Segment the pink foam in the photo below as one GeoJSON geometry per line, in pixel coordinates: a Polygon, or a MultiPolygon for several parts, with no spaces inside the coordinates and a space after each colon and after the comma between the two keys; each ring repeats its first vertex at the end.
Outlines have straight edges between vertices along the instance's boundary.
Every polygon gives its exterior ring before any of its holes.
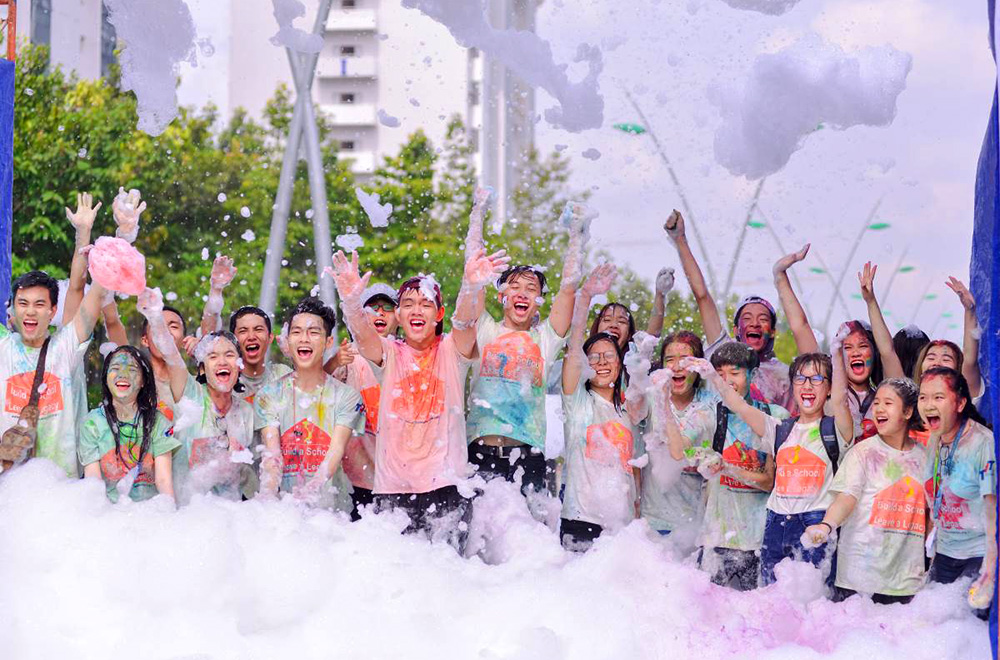
{"type": "Polygon", "coordinates": [[[125,240],[115,237],[99,237],[89,255],[89,272],[94,281],[107,289],[131,295],[139,295],[146,287],[144,256],[125,240]]]}

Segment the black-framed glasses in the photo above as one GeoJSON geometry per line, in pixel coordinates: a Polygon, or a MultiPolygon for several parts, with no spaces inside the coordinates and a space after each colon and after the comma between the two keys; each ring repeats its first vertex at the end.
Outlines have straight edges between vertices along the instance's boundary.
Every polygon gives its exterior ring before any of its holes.
{"type": "Polygon", "coordinates": [[[793,382],[800,385],[804,384],[807,380],[815,386],[819,386],[828,378],[824,375],[816,374],[809,376],[798,374],[793,378],[793,382]]]}
{"type": "Polygon", "coordinates": [[[393,312],[396,308],[394,304],[389,302],[376,302],[368,305],[369,308],[375,311],[382,311],[388,313],[393,312]]]}

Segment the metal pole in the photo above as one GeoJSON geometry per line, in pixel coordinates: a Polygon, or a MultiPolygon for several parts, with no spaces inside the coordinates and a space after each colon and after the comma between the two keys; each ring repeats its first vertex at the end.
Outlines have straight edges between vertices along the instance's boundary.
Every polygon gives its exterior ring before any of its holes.
{"type": "Polygon", "coordinates": [[[710,292],[714,296],[718,291],[714,268],[712,266],[709,254],[705,247],[690,207],[678,178],[667,155],[647,118],[628,90],[622,86],[621,88],[630,103],[638,115],[650,137],[658,154],[665,165],[668,173],[680,198],[682,208],[685,216],[691,222],[687,226],[693,235],[699,249],[702,254],[702,258],[708,272],[710,292]]]}
{"type": "Polygon", "coordinates": [[[757,205],[766,177],[764,177],[759,182],[746,215],[736,247],[735,253],[728,272],[725,286],[722,297],[721,303],[724,308],[727,303],[730,291],[735,272],[736,266],[740,256],[749,224],[752,218],[753,211],[757,205]]]}
{"type": "MultiPolygon", "coordinates": [[[[877,211],[881,203],[882,199],[881,196],[874,205],[865,222],[860,232],[851,247],[843,268],[834,285],[834,297],[839,295],[840,287],[846,274],[850,268],[852,260],[861,241],[877,211]]],[[[828,311],[823,323],[823,332],[827,335],[830,320],[833,312],[833,296],[828,311]]]]}
{"type": "MultiPolygon", "coordinates": [[[[312,107],[311,90],[318,54],[306,54],[303,67],[292,66],[293,78],[296,84],[297,96],[282,162],[282,168],[276,195],[259,301],[259,306],[271,315],[274,311],[277,300],[277,290],[283,256],[299,149],[301,141],[306,106],[312,107]],[[299,68],[303,69],[304,89],[299,84],[299,68]]],[[[320,35],[325,27],[332,0],[322,0],[317,14],[313,32],[320,35]]],[[[289,55],[293,63],[297,60],[289,55]]]]}
{"type": "Polygon", "coordinates": [[[7,5],[7,15],[5,21],[6,26],[7,54],[7,59],[13,62],[16,58],[16,30],[17,0],[0,0],[0,5],[7,5]]]}

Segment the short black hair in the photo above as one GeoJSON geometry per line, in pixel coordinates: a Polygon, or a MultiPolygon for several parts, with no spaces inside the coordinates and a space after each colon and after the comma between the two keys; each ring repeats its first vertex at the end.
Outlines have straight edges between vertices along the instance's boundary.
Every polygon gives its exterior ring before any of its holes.
{"type": "Polygon", "coordinates": [[[299,301],[297,305],[289,311],[286,317],[286,321],[290,327],[294,317],[300,314],[312,314],[320,317],[323,321],[327,336],[331,336],[336,320],[336,313],[320,299],[313,296],[309,296],[299,301]]]}
{"type": "Polygon", "coordinates": [[[812,353],[804,353],[795,357],[789,367],[789,380],[793,382],[795,378],[806,366],[813,365],[817,372],[832,381],[832,361],[830,356],[823,353],[816,352],[812,353]]]}
{"type": "Polygon", "coordinates": [[[519,275],[526,274],[534,275],[537,279],[542,293],[546,292],[546,277],[542,271],[534,267],[526,265],[517,265],[510,267],[501,274],[497,284],[498,288],[501,287],[519,275]]]}
{"type": "MultiPolygon", "coordinates": [[[[171,312],[177,315],[181,321],[183,334],[187,336],[187,329],[186,320],[183,314],[177,308],[167,305],[163,305],[163,312],[171,312]]],[[[144,317],[143,319],[141,335],[146,335],[148,330],[149,320],[144,317]]]]}
{"type": "Polygon", "coordinates": [[[270,316],[262,309],[258,307],[250,305],[246,305],[241,307],[231,314],[229,321],[229,331],[235,334],[236,325],[237,321],[244,316],[249,315],[256,315],[262,318],[265,322],[269,335],[272,331],[272,324],[270,316]]]}
{"type": "Polygon", "coordinates": [[[759,367],[760,362],[757,352],[741,342],[731,341],[733,342],[727,342],[714,351],[710,358],[710,362],[716,370],[724,366],[730,366],[744,369],[748,372],[759,367]]]}
{"type": "Polygon", "coordinates": [[[19,289],[24,289],[38,287],[43,287],[48,290],[50,299],[52,306],[58,305],[59,291],[58,281],[47,273],[43,271],[33,270],[20,276],[11,284],[11,296],[10,300],[12,305],[17,293],[19,289]]]}

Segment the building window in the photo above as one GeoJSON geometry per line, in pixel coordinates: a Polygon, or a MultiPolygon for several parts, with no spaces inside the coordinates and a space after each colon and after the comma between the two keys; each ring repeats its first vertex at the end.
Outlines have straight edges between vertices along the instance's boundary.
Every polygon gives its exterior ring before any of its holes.
{"type": "Polygon", "coordinates": [[[354,93],[340,93],[340,104],[351,104],[355,103],[356,98],[354,93]]]}
{"type": "Polygon", "coordinates": [[[356,0],[341,0],[341,7],[344,9],[351,9],[356,8],[357,5],[356,0]]]}
{"type": "Polygon", "coordinates": [[[341,56],[348,57],[352,57],[356,55],[356,47],[352,45],[345,45],[340,47],[340,52],[341,56]]]}
{"type": "Polygon", "coordinates": [[[352,140],[342,140],[339,145],[340,151],[355,151],[355,142],[352,140]]]}
{"type": "Polygon", "coordinates": [[[38,44],[47,46],[51,44],[51,0],[36,0],[32,3],[31,10],[31,16],[30,39],[33,44],[38,44]]]}
{"type": "Polygon", "coordinates": [[[108,21],[109,13],[106,5],[102,4],[101,41],[101,75],[105,76],[109,75],[111,66],[116,62],[115,50],[117,46],[117,39],[115,27],[108,21]]]}

